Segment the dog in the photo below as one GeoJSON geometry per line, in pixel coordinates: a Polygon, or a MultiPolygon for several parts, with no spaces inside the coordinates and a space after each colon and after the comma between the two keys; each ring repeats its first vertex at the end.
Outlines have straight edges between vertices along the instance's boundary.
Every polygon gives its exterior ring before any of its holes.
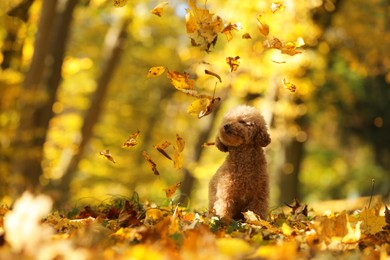
{"type": "Polygon", "coordinates": [[[242,105],[227,112],[219,128],[215,143],[218,149],[223,152],[228,152],[226,159],[211,179],[209,185],[209,211],[218,216],[225,222],[242,219],[243,217],[242,213],[249,210],[259,215],[262,219],[266,219],[268,211],[269,189],[269,178],[267,170],[267,163],[263,148],[270,144],[271,140],[264,118],[256,108],[250,106],[242,105]]]}

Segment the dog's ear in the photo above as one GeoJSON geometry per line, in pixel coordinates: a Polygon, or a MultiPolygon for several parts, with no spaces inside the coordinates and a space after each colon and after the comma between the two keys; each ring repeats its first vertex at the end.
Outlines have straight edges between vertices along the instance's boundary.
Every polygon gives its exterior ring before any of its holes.
{"type": "Polygon", "coordinates": [[[228,147],[222,143],[218,135],[215,142],[216,147],[221,151],[223,152],[227,152],[228,151],[228,147]]]}
{"type": "Polygon", "coordinates": [[[257,146],[266,147],[269,143],[270,145],[271,139],[266,127],[260,127],[257,132],[255,136],[255,145],[257,146]]]}

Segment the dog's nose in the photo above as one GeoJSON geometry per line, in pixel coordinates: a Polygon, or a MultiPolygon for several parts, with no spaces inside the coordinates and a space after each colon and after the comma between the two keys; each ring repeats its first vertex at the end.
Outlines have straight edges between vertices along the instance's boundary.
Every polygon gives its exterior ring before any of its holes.
{"type": "Polygon", "coordinates": [[[230,124],[226,124],[222,127],[224,127],[224,130],[229,130],[230,128],[230,124]]]}

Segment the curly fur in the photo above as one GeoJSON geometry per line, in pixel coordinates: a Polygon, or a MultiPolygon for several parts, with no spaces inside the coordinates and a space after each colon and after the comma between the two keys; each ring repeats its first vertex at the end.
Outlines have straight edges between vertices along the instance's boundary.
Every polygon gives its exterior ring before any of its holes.
{"type": "Polygon", "coordinates": [[[227,113],[224,117],[216,139],[216,145],[219,150],[229,153],[224,162],[214,175],[209,184],[209,210],[226,221],[242,218],[242,213],[250,210],[261,216],[262,218],[266,218],[268,209],[269,189],[269,179],[267,171],[267,165],[263,147],[267,146],[271,140],[263,117],[257,109],[249,106],[238,106],[227,113]]]}

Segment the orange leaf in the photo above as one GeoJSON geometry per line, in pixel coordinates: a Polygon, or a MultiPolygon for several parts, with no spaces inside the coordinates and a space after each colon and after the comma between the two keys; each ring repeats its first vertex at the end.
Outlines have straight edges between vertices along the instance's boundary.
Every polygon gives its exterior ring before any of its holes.
{"type": "Polygon", "coordinates": [[[143,151],[143,155],[145,159],[146,159],[150,166],[152,170],[155,175],[159,175],[159,172],[158,172],[156,163],[150,158],[149,154],[145,151],[143,151]]]}
{"type": "Polygon", "coordinates": [[[221,98],[219,97],[215,98],[208,96],[206,96],[202,95],[201,97],[192,102],[187,111],[188,113],[193,115],[198,116],[199,119],[210,114],[221,100],[221,98]]]}
{"type": "Polygon", "coordinates": [[[234,57],[228,57],[226,58],[226,62],[229,66],[230,67],[230,71],[233,72],[237,70],[239,66],[240,62],[239,59],[241,58],[238,56],[234,57]]]}
{"type": "Polygon", "coordinates": [[[224,33],[228,41],[229,41],[233,38],[232,31],[232,30],[239,31],[241,29],[241,25],[239,23],[233,24],[229,23],[221,32],[224,33]]]}
{"type": "Polygon", "coordinates": [[[160,17],[162,16],[163,12],[163,8],[167,5],[169,4],[167,2],[163,2],[154,7],[151,11],[151,13],[156,15],[160,17]]]}
{"type": "Polygon", "coordinates": [[[251,39],[252,38],[250,34],[248,33],[244,33],[242,36],[243,39],[251,39]]]}
{"type": "Polygon", "coordinates": [[[165,189],[163,189],[165,192],[166,196],[168,199],[172,197],[176,191],[181,185],[181,182],[178,183],[170,186],[165,189]]]}
{"type": "Polygon", "coordinates": [[[165,149],[171,145],[172,144],[168,141],[164,140],[153,146],[155,148],[163,155],[170,160],[172,160],[172,159],[165,151],[165,149]]]}
{"type": "Polygon", "coordinates": [[[282,82],[285,88],[292,92],[295,92],[296,91],[296,87],[295,84],[292,83],[287,81],[284,77],[282,80],[282,82]]]}
{"type": "Polygon", "coordinates": [[[268,25],[264,22],[263,15],[259,15],[257,18],[258,24],[258,28],[261,33],[265,36],[268,36],[270,30],[268,25]]]}
{"type": "Polygon", "coordinates": [[[140,130],[135,131],[137,132],[132,133],[129,137],[122,145],[123,149],[125,147],[132,147],[138,144],[137,138],[140,133],[140,130]]]}

